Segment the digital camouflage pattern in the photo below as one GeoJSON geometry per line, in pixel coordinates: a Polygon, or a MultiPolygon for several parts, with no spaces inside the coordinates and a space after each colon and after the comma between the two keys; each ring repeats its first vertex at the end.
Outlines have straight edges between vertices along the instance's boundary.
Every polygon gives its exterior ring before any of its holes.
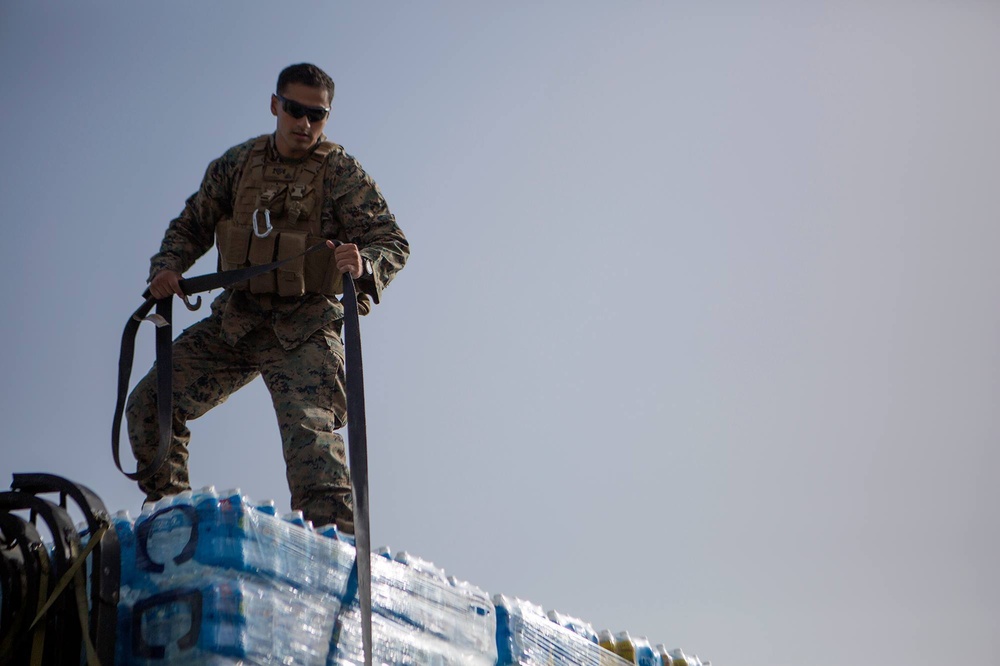
{"type": "MultiPolygon", "coordinates": [[[[271,394],[279,426],[293,508],[304,510],[316,524],[328,524],[338,518],[350,518],[350,486],[343,439],[334,430],[345,424],[346,400],[341,337],[320,331],[292,350],[285,350],[270,327],[261,324],[232,346],[221,338],[221,313],[216,312],[185,330],[173,344],[173,389],[174,411],[172,443],[168,460],[157,473],[139,484],[150,500],[190,489],[187,465],[190,432],[185,423],[202,415],[261,374],[271,394]]],[[[155,366],[131,393],[126,409],[129,433],[137,459],[146,465],[155,457],[158,434],[156,415],[156,379],[155,366]]]]}
{"type": "MultiPolygon", "coordinates": [[[[314,293],[292,298],[257,296],[245,291],[224,290],[212,304],[212,315],[185,330],[174,343],[173,358],[174,415],[172,443],[167,461],[158,473],[138,484],[150,500],[190,488],[187,465],[190,432],[185,423],[200,416],[261,374],[271,394],[279,425],[292,506],[318,525],[351,518],[350,485],[343,439],[335,430],[345,425],[347,417],[341,334],[342,306],[337,299],[314,293]]],[[[362,314],[371,309],[367,295],[377,304],[382,290],[405,264],[410,248],[376,185],[357,161],[338,148],[328,156],[321,221],[324,237],[349,239],[373,265],[374,277],[356,280],[362,314]]],[[[199,191],[189,198],[181,215],[170,223],[159,252],[151,258],[150,279],[164,268],[182,273],[214,245],[216,224],[232,212],[240,177],[253,144],[253,139],[234,147],[209,165],[199,191]]],[[[126,410],[130,442],[139,464],[148,464],[155,456],[157,442],[155,366],[131,393],[126,410]]],[[[279,159],[272,138],[269,147],[272,158],[279,159]]]]}
{"type": "MultiPolygon", "coordinates": [[[[359,307],[364,315],[370,308],[368,297],[377,304],[382,291],[404,265],[409,254],[409,246],[375,183],[356,160],[338,146],[327,159],[321,220],[322,235],[328,238],[345,238],[358,245],[361,255],[372,262],[374,277],[355,281],[359,292],[359,307]]],[[[214,245],[216,226],[219,220],[232,215],[239,182],[255,139],[251,139],[232,148],[208,166],[200,189],[188,199],[182,213],[170,223],[159,252],[151,258],[150,280],[161,270],[168,269],[183,273],[214,245]]],[[[223,336],[232,343],[267,319],[271,319],[276,334],[286,348],[294,347],[322,327],[343,318],[342,306],[337,299],[315,294],[289,299],[272,301],[237,291],[228,301],[223,317],[223,336]]],[[[278,156],[272,135],[268,148],[270,158],[276,161],[298,163],[278,156]]]]}

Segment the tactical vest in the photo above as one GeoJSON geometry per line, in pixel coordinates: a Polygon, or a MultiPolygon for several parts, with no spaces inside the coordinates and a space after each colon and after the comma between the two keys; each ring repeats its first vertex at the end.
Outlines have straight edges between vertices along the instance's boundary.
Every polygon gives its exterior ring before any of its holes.
{"type": "MultiPolygon", "coordinates": [[[[325,240],[321,227],[321,218],[326,157],[340,146],[324,140],[307,158],[298,163],[288,163],[268,158],[269,134],[256,139],[248,157],[239,183],[232,217],[219,221],[216,232],[221,268],[227,270],[265,264],[299,255],[312,246],[325,240]]],[[[332,250],[320,250],[298,258],[276,270],[235,285],[233,289],[246,289],[255,294],[276,294],[280,296],[300,296],[307,292],[333,296],[342,293],[342,275],[337,269],[332,250]]]]}

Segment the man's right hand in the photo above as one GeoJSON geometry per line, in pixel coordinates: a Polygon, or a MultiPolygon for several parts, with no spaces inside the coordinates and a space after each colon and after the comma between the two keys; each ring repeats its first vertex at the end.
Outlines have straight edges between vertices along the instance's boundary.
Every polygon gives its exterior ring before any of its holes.
{"type": "Polygon", "coordinates": [[[183,292],[180,287],[179,282],[181,278],[180,274],[167,268],[157,273],[150,282],[149,290],[152,296],[157,299],[165,298],[173,294],[183,297],[183,292]]]}

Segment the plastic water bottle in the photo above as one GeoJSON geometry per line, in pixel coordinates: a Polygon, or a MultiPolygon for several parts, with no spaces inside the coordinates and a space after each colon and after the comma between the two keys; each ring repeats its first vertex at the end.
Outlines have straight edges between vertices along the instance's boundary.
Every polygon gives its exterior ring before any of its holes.
{"type": "Polygon", "coordinates": [[[619,656],[633,664],[637,664],[636,655],[636,647],[631,637],[627,631],[620,631],[615,636],[615,651],[619,656]]]}
{"type": "MultiPolygon", "coordinates": [[[[163,664],[186,663],[180,660],[193,656],[190,652],[184,653],[195,646],[182,647],[178,641],[185,633],[193,630],[197,636],[202,628],[192,626],[193,620],[202,609],[199,593],[187,584],[177,586],[166,585],[161,588],[153,586],[138,591],[137,597],[128,603],[130,613],[120,614],[119,628],[125,630],[123,635],[129,638],[128,643],[134,645],[141,643],[164,647],[163,664]],[[137,635],[130,635],[133,628],[137,631],[137,635]]],[[[125,655],[133,657],[127,643],[125,655]]],[[[127,658],[123,663],[138,663],[127,658]]],[[[171,583],[169,578],[164,582],[171,583]]]]}
{"type": "Polygon", "coordinates": [[[223,491],[219,496],[220,499],[219,508],[222,519],[231,537],[245,536],[242,531],[244,529],[241,523],[246,511],[249,500],[243,496],[240,487],[235,487],[223,491]]]}
{"type": "Polygon", "coordinates": [[[142,517],[135,523],[136,541],[136,569],[145,575],[154,577],[175,575],[193,556],[192,545],[197,541],[195,533],[197,520],[193,510],[190,506],[190,496],[166,496],[156,502],[149,513],[144,510],[142,517]]]}
{"type": "Polygon", "coordinates": [[[279,565],[284,576],[301,585],[314,586],[325,572],[326,563],[317,554],[322,553],[323,547],[318,544],[312,521],[306,520],[301,510],[295,510],[283,515],[282,519],[285,523],[286,535],[278,546],[279,554],[279,565]]]}
{"type": "Polygon", "coordinates": [[[252,502],[248,498],[244,497],[239,487],[228,489],[220,494],[219,504],[220,520],[224,527],[223,560],[227,566],[240,570],[253,570],[261,568],[264,563],[253,561],[255,552],[251,546],[252,536],[252,527],[247,515],[252,502]]]}
{"type": "Polygon", "coordinates": [[[304,517],[304,513],[300,510],[294,510],[282,515],[281,518],[286,522],[299,527],[305,528],[307,522],[304,517]]]}
{"type": "Polygon", "coordinates": [[[497,615],[497,642],[499,663],[506,664],[517,663],[520,646],[517,640],[517,634],[519,626],[517,614],[513,608],[511,601],[507,596],[500,594],[494,594],[492,599],[497,615]]]}
{"type": "Polygon", "coordinates": [[[636,659],[637,666],[661,666],[660,660],[654,651],[648,639],[644,636],[637,636],[634,640],[636,659]]]}
{"type": "Polygon", "coordinates": [[[688,658],[680,648],[675,648],[669,652],[670,656],[672,657],[674,666],[689,666],[691,663],[688,658]]]}
{"type": "Polygon", "coordinates": [[[268,499],[256,504],[256,510],[262,514],[271,516],[275,516],[277,515],[275,499],[268,499]]]}
{"type": "Polygon", "coordinates": [[[656,645],[656,651],[660,659],[661,666],[674,666],[673,658],[670,655],[665,645],[661,643],[656,645]]]}
{"type": "Polygon", "coordinates": [[[593,643],[598,643],[598,634],[590,624],[580,619],[559,612],[554,610],[549,610],[546,615],[550,621],[576,634],[593,643]]]}
{"type": "Polygon", "coordinates": [[[393,559],[397,562],[401,563],[418,572],[432,577],[442,583],[447,583],[447,576],[443,570],[437,567],[431,562],[412,555],[405,551],[399,551],[393,559]]]}
{"type": "Polygon", "coordinates": [[[228,525],[235,527],[243,516],[247,506],[253,504],[249,498],[244,497],[239,487],[234,487],[226,490],[220,494],[220,511],[228,525]]]}
{"type": "Polygon", "coordinates": [[[210,485],[202,488],[193,494],[192,500],[198,520],[199,537],[196,552],[196,558],[199,562],[213,566],[228,566],[225,557],[225,530],[221,523],[220,510],[220,498],[214,486],[210,485]]]}
{"type": "Polygon", "coordinates": [[[315,529],[316,534],[329,539],[337,539],[338,530],[335,524],[326,524],[315,529]]]}
{"type": "Polygon", "coordinates": [[[113,515],[112,526],[117,534],[120,550],[120,581],[122,585],[129,585],[133,582],[135,575],[136,540],[133,521],[127,510],[120,510],[113,515]]]}

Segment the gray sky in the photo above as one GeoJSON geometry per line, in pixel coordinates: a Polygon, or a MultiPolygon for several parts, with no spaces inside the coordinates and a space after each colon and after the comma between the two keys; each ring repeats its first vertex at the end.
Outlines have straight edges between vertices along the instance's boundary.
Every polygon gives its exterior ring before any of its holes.
{"type": "MultiPolygon", "coordinates": [[[[109,439],[121,328],[140,301],[151,253],[212,160],[232,145],[274,128],[267,104],[279,69],[292,62],[315,61],[335,78],[338,90],[328,131],[375,176],[413,247],[412,259],[364,325],[374,542],[422,556],[489,591],[518,596],[616,631],[624,629],[725,664],[827,666],[855,659],[881,664],[992,663],[999,648],[998,510],[1000,319],[996,306],[1000,152],[1000,4],[984,1],[847,2],[288,3],[238,2],[111,3],[7,2],[0,7],[0,125],[2,206],[0,368],[6,379],[0,410],[6,428],[0,474],[47,470],[89,485],[114,509],[138,510],[143,495],[113,468],[109,439]]],[[[192,481],[288,503],[275,419],[264,386],[258,381],[192,426],[192,481]]],[[[152,362],[152,326],[141,333],[133,384],[152,362]]],[[[214,271],[214,252],[188,274],[214,271]]],[[[178,327],[201,317],[179,309],[178,327]]]]}

